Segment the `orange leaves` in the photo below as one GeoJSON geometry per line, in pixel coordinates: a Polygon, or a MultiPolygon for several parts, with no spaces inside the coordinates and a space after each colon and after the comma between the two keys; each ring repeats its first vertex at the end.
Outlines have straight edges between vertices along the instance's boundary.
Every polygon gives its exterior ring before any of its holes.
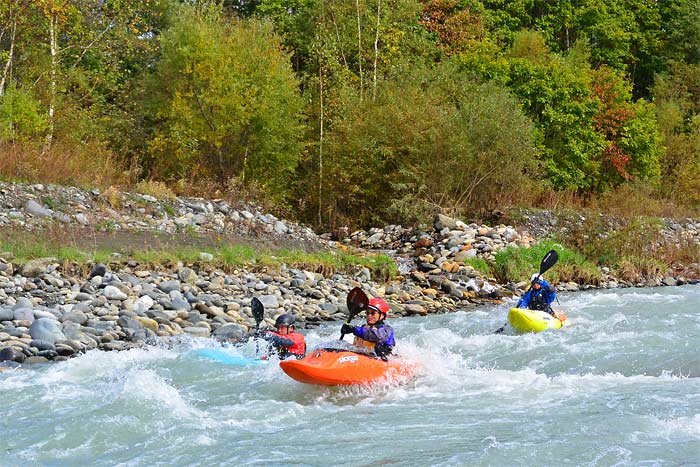
{"type": "Polygon", "coordinates": [[[597,131],[604,135],[608,141],[608,145],[603,154],[603,162],[607,164],[621,177],[627,180],[631,178],[627,170],[628,165],[632,158],[621,150],[618,144],[623,135],[625,125],[636,116],[629,98],[629,91],[626,87],[627,83],[610,68],[604,66],[594,72],[593,77],[592,92],[593,98],[599,103],[599,110],[594,119],[594,125],[597,131]]]}
{"type": "Polygon", "coordinates": [[[429,31],[437,34],[443,47],[448,55],[462,50],[472,42],[483,40],[486,34],[486,29],[483,18],[480,13],[461,6],[459,0],[429,0],[425,5],[421,14],[420,24],[429,31]]]}
{"type": "Polygon", "coordinates": [[[62,0],[36,0],[36,4],[41,10],[46,17],[55,17],[57,21],[62,22],[66,19],[68,10],[70,6],[68,1],[62,0]]]}
{"type": "Polygon", "coordinates": [[[620,176],[626,180],[628,180],[632,178],[627,171],[627,166],[632,157],[624,153],[620,148],[616,146],[614,142],[610,142],[604,153],[604,161],[608,163],[615,171],[620,176]]]}

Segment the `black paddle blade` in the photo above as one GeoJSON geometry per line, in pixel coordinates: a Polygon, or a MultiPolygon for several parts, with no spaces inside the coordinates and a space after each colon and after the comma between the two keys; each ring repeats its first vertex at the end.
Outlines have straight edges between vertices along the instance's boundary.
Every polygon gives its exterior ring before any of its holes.
{"type": "Polygon", "coordinates": [[[264,320],[264,307],[262,303],[257,297],[254,297],[251,302],[252,313],[254,318],[256,322],[256,328],[259,328],[260,323],[264,320]]]}
{"type": "Polygon", "coordinates": [[[367,296],[359,287],[355,287],[348,294],[346,302],[349,312],[348,322],[350,322],[354,316],[363,310],[367,308],[369,301],[367,296]]]}
{"type": "Polygon", "coordinates": [[[540,267],[539,274],[542,275],[553,266],[555,265],[558,260],[558,253],[554,250],[550,250],[543,258],[541,262],[540,267]]]}
{"type": "MultiPolygon", "coordinates": [[[[354,287],[349,293],[346,300],[347,307],[349,312],[346,324],[350,324],[355,315],[367,308],[369,301],[367,295],[358,287],[354,287]]],[[[344,335],[341,331],[341,341],[344,337],[344,335]]]]}

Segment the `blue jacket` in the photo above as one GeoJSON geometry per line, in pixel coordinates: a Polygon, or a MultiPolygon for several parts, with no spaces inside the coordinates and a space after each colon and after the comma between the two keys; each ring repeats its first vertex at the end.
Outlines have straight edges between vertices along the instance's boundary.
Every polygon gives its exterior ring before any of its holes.
{"type": "Polygon", "coordinates": [[[527,308],[537,310],[548,311],[551,309],[551,305],[555,299],[556,295],[554,287],[545,280],[540,278],[538,282],[541,287],[536,291],[533,287],[524,295],[520,298],[516,306],[518,308],[527,308]]]}

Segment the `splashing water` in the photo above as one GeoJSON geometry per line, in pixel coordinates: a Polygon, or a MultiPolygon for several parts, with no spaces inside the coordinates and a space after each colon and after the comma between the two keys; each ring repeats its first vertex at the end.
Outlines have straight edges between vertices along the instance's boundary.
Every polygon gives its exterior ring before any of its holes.
{"type": "MultiPolygon", "coordinates": [[[[238,359],[255,358],[255,346],[222,347],[214,341],[191,339],[172,345],[113,353],[93,351],[66,362],[0,372],[0,393],[3,403],[1,465],[123,465],[127,466],[216,465],[355,465],[635,466],[640,465],[671,466],[700,464],[700,324],[697,318],[700,286],[587,292],[560,297],[572,325],[562,330],[518,336],[492,334],[503,322],[510,304],[443,315],[392,320],[398,339],[397,352],[420,367],[415,377],[406,383],[385,383],[367,387],[330,388],[304,385],[287,378],[274,359],[265,365],[230,365],[202,358],[197,349],[216,349],[238,359]]],[[[308,348],[336,337],[339,324],[307,332],[308,348]]]]}

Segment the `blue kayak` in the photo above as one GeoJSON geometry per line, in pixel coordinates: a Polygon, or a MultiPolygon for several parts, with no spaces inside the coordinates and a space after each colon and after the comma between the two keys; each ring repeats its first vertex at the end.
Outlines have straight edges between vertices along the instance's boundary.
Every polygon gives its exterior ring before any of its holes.
{"type": "Polygon", "coordinates": [[[194,351],[195,355],[204,359],[227,365],[246,366],[258,366],[267,364],[268,360],[262,360],[258,358],[253,358],[237,355],[233,355],[223,349],[211,348],[202,348],[194,351]]]}

